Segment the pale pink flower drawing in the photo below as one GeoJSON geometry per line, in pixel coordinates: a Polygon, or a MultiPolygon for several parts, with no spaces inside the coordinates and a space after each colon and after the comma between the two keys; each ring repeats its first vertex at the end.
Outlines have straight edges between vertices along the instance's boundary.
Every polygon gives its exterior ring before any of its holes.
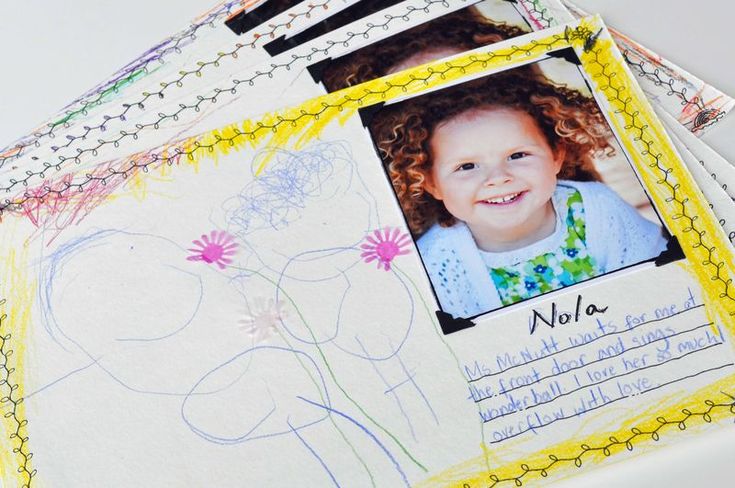
{"type": "Polygon", "coordinates": [[[386,272],[390,270],[391,263],[396,256],[408,254],[411,251],[407,248],[410,242],[410,237],[398,228],[394,228],[386,227],[386,228],[374,231],[365,237],[366,242],[360,246],[363,250],[361,256],[367,264],[377,260],[377,266],[379,270],[382,267],[386,272]]]}
{"type": "Polygon", "coordinates": [[[251,313],[246,315],[240,322],[240,327],[246,331],[251,338],[256,342],[261,342],[273,335],[277,334],[277,326],[287,315],[287,311],[281,302],[277,302],[272,298],[268,300],[258,297],[251,308],[251,313]]]}
{"type": "Polygon", "coordinates": [[[203,261],[209,264],[215,264],[221,269],[223,269],[232,262],[231,256],[236,253],[237,244],[234,242],[234,238],[225,231],[212,230],[207,237],[204,233],[200,239],[192,241],[195,247],[189,249],[193,254],[187,257],[187,260],[194,261],[203,261]]]}

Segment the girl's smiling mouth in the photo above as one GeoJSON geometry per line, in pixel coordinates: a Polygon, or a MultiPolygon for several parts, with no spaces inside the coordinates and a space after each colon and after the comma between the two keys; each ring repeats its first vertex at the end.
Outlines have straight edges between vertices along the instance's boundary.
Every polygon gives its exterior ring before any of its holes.
{"type": "Polygon", "coordinates": [[[517,193],[512,193],[497,197],[487,199],[479,201],[480,204],[497,206],[508,205],[516,202],[520,199],[525,195],[526,191],[522,191],[517,193]]]}

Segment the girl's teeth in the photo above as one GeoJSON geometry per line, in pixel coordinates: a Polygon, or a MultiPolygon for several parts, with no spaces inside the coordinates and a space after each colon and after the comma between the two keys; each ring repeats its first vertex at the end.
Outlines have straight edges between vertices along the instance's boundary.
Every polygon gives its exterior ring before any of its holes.
{"type": "Polygon", "coordinates": [[[492,204],[507,203],[516,199],[518,195],[519,194],[512,194],[514,195],[510,195],[503,197],[494,199],[490,199],[486,200],[487,202],[492,204]]]}

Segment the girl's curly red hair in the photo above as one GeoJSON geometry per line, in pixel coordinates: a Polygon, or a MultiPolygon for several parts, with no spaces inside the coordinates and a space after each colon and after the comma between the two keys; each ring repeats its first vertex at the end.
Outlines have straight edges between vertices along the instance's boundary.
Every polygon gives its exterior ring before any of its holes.
{"type": "Polygon", "coordinates": [[[610,130],[595,101],[576,90],[554,84],[531,67],[519,68],[478,79],[385,107],[373,117],[370,123],[371,132],[413,234],[418,237],[435,223],[449,227],[457,221],[446,209],[441,201],[434,199],[426,188],[432,165],[430,141],[433,132],[437,126],[466,112],[484,108],[510,108],[530,114],[545,135],[552,149],[566,151],[559,178],[581,181],[597,181],[602,180],[594,165],[594,158],[602,154],[609,155],[615,152],[609,142],[610,130]]]}
{"type": "Polygon", "coordinates": [[[322,81],[329,92],[352,86],[387,75],[394,67],[399,65],[416,53],[425,52],[439,48],[452,48],[459,52],[473,49],[527,33],[523,29],[504,23],[495,22],[482,15],[476,8],[471,6],[437,18],[360,49],[330,62],[322,72],[322,81]]]}

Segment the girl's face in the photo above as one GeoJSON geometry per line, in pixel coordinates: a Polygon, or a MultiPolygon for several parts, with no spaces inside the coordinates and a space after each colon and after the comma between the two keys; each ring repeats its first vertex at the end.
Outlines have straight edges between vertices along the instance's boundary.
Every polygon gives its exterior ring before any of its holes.
{"type": "Polygon", "coordinates": [[[429,140],[432,157],[432,166],[427,189],[436,199],[441,200],[452,215],[467,224],[480,247],[488,251],[498,251],[523,247],[554,232],[555,215],[551,200],[564,157],[564,150],[554,151],[534,119],[526,113],[515,109],[487,107],[465,112],[438,126],[429,140]]]}

